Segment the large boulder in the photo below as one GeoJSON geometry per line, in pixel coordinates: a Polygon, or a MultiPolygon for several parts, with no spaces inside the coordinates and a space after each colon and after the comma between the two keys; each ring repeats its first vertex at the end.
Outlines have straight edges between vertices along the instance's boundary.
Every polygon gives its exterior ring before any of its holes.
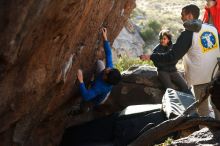
{"type": "Polygon", "coordinates": [[[17,145],[28,146],[51,146],[58,145],[64,129],[69,123],[82,122],[86,118],[89,120],[88,116],[82,117],[72,120],[67,120],[66,115],[66,111],[73,105],[77,104],[79,97],[79,90],[76,77],[76,70],[81,67],[85,74],[85,82],[91,75],[96,58],[95,51],[102,45],[100,40],[101,36],[99,29],[103,26],[108,27],[108,34],[111,44],[123,27],[135,5],[135,0],[83,0],[62,0],[58,1],[46,0],[30,0],[26,1],[20,0],[2,0],[0,3],[0,16],[1,20],[0,27],[0,95],[0,146],[7,146],[17,145]]]}
{"type": "Polygon", "coordinates": [[[117,105],[117,107],[122,107],[124,108],[130,105],[145,104],[155,104],[160,103],[162,102],[162,98],[165,91],[162,86],[161,82],[158,80],[157,76],[157,72],[155,67],[152,67],[147,65],[143,65],[143,66],[132,67],[128,70],[124,72],[123,73],[123,78],[119,85],[115,86],[112,91],[111,94],[110,100],[106,102],[111,102],[112,105],[117,105]]]}
{"type": "Polygon", "coordinates": [[[145,43],[139,33],[137,26],[136,26],[129,20],[123,28],[122,30],[116,38],[113,43],[113,44],[114,51],[113,52],[115,60],[119,57],[122,56],[135,57],[139,56],[143,54],[143,48],[145,44],[145,43]]]}

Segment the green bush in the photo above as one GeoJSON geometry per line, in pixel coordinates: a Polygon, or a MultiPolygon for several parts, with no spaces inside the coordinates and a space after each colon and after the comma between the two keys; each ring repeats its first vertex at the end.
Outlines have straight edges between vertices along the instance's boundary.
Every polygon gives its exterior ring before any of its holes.
{"type": "Polygon", "coordinates": [[[166,146],[171,145],[174,140],[172,137],[168,137],[166,141],[165,139],[165,142],[161,144],[155,145],[153,146],[166,146]]]}
{"type": "Polygon", "coordinates": [[[145,42],[150,42],[156,39],[158,35],[159,31],[160,33],[161,28],[161,24],[156,21],[157,20],[151,20],[153,21],[149,21],[145,27],[141,30],[141,35],[145,42]]]}
{"type": "Polygon", "coordinates": [[[141,31],[141,35],[145,42],[147,41],[151,41],[155,39],[155,34],[154,30],[150,28],[146,28],[145,30],[141,31]]]}
{"type": "Polygon", "coordinates": [[[160,25],[157,21],[153,20],[154,21],[150,21],[148,24],[149,27],[153,29],[153,31],[157,34],[160,32],[161,28],[161,23],[160,25]]]}
{"type": "Polygon", "coordinates": [[[133,66],[142,65],[147,64],[153,66],[153,65],[152,61],[142,61],[138,58],[132,58],[125,56],[123,56],[119,58],[115,64],[115,66],[120,72],[121,70],[121,72],[126,70],[133,66]]]}
{"type": "Polygon", "coordinates": [[[135,8],[131,14],[130,16],[131,20],[134,20],[136,18],[134,17],[141,16],[145,15],[145,11],[142,10],[138,8],[135,8]]]}

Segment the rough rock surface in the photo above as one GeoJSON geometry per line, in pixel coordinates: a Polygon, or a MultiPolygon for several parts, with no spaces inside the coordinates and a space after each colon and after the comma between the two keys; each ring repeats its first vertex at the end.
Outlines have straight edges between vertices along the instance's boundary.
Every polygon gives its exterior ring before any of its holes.
{"type": "Polygon", "coordinates": [[[206,128],[204,128],[199,131],[197,131],[188,136],[188,137],[180,139],[173,141],[171,145],[174,146],[202,146],[200,145],[219,146],[220,144],[220,130],[213,130],[206,128]]]}
{"type": "Polygon", "coordinates": [[[113,43],[114,53],[114,57],[116,61],[117,57],[123,56],[125,55],[129,57],[135,57],[139,56],[143,54],[143,48],[145,44],[145,43],[140,35],[138,30],[136,26],[130,21],[128,21],[125,26],[116,38],[113,43]]]}
{"type": "MultiPolygon", "coordinates": [[[[82,68],[86,76],[85,80],[87,81],[91,74],[96,57],[95,52],[100,45],[100,34],[98,30],[103,26],[107,27],[109,31],[109,39],[111,43],[119,33],[123,27],[135,5],[135,0],[66,0],[57,1],[53,0],[31,0],[27,1],[21,0],[2,0],[0,3],[0,16],[1,20],[0,27],[0,106],[0,146],[53,146],[58,144],[62,135],[65,126],[71,123],[82,122],[83,117],[78,117],[68,121],[66,117],[66,112],[72,105],[76,105],[79,99],[78,86],[75,75],[78,68],[82,68]],[[62,83],[56,82],[61,78],[62,83]]],[[[84,116],[89,120],[90,116],[84,116]]]]}
{"type": "Polygon", "coordinates": [[[111,92],[111,96],[114,97],[109,101],[114,102],[111,104],[118,105],[117,107],[123,107],[123,108],[129,105],[140,104],[152,104],[161,103],[164,92],[162,85],[158,79],[157,76],[156,68],[150,66],[145,65],[137,67],[133,67],[123,73],[123,78],[119,85],[115,86],[111,92]]]}

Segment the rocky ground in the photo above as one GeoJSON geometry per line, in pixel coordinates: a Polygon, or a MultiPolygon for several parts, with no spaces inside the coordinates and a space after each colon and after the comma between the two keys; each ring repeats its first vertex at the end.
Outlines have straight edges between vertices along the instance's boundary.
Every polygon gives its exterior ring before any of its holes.
{"type": "Polygon", "coordinates": [[[219,146],[220,144],[220,132],[219,130],[215,130],[207,128],[204,128],[200,130],[193,133],[187,137],[176,140],[172,142],[171,146],[198,146],[202,145],[213,146],[219,146]]]}

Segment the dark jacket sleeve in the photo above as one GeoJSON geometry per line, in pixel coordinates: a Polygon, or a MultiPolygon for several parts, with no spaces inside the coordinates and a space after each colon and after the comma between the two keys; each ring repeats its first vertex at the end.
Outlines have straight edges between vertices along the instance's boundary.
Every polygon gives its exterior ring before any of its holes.
{"type": "Polygon", "coordinates": [[[95,91],[97,90],[92,89],[88,89],[86,88],[84,83],[80,83],[80,91],[82,96],[85,101],[88,101],[92,99],[98,95],[99,94],[95,91]]]}
{"type": "Polygon", "coordinates": [[[155,46],[152,52],[152,54],[158,53],[162,52],[160,50],[160,44],[159,44],[155,46]]]}
{"type": "Polygon", "coordinates": [[[176,61],[182,58],[188,51],[192,44],[192,40],[193,32],[191,31],[186,30],[184,31],[183,31],[179,37],[176,42],[176,44],[174,44],[172,49],[166,53],[153,53],[150,57],[150,59],[154,62],[171,62],[176,61]]]}

